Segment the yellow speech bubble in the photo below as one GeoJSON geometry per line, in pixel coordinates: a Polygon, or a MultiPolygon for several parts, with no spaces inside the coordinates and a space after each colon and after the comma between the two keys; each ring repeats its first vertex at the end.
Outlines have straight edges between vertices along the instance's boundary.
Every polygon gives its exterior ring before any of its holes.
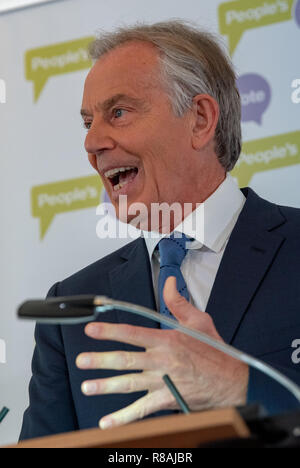
{"type": "Polygon", "coordinates": [[[94,39],[94,37],[86,37],[80,39],[56,44],[44,47],[37,48],[27,51],[25,55],[25,73],[26,79],[33,82],[34,88],[34,101],[37,101],[45,85],[50,77],[53,76],[77,71],[89,68],[92,66],[92,61],[89,57],[88,50],[88,46],[94,39]]]}
{"type": "Polygon", "coordinates": [[[219,27],[221,34],[228,35],[230,55],[233,53],[241,37],[246,30],[276,23],[292,19],[292,9],[294,0],[234,0],[236,1],[227,2],[220,4],[218,9],[219,27]]]}
{"type": "Polygon", "coordinates": [[[239,186],[242,187],[247,186],[255,173],[288,166],[298,164],[300,163],[300,131],[282,134],[257,140],[250,141],[243,144],[242,151],[238,161],[233,171],[231,172],[232,176],[238,178],[239,186]]]}
{"type": "Polygon", "coordinates": [[[76,210],[80,210],[98,206],[100,202],[100,198],[103,185],[99,176],[96,175],[62,181],[33,187],[31,191],[31,199],[32,217],[40,219],[40,238],[43,239],[52,222],[57,214],[70,212],[76,210]]]}

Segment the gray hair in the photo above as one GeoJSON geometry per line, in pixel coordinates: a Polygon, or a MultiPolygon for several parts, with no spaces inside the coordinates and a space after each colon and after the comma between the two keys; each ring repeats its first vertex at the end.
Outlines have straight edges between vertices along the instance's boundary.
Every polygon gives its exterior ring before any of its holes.
{"type": "Polygon", "coordinates": [[[236,86],[236,77],[232,62],[216,37],[211,33],[201,30],[189,23],[179,20],[161,22],[150,25],[137,23],[135,26],[121,27],[112,32],[102,32],[89,48],[90,55],[93,60],[97,60],[105,54],[121,45],[130,41],[141,41],[153,44],[158,49],[163,80],[167,92],[172,104],[174,113],[180,118],[191,107],[194,96],[204,93],[213,97],[219,105],[220,114],[215,133],[215,150],[221,164],[227,172],[232,170],[240,154],[241,148],[241,108],[239,92],[236,86]]]}

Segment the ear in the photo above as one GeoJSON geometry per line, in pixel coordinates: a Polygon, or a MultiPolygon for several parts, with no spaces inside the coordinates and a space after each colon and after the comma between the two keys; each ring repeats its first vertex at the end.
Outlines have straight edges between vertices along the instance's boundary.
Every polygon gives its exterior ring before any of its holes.
{"type": "Polygon", "coordinates": [[[199,94],[194,97],[192,107],[193,117],[193,125],[192,144],[194,149],[198,150],[202,149],[213,140],[215,134],[215,130],[219,119],[219,106],[215,99],[209,95],[205,94],[199,94]]]}

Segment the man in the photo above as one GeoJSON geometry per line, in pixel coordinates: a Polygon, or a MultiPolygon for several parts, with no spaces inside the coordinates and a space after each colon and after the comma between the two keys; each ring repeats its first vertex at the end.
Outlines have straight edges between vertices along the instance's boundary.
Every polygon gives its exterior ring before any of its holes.
{"type": "MultiPolygon", "coordinates": [[[[240,103],[232,65],[212,36],[180,22],[167,22],[152,25],[127,28],[105,34],[92,44],[91,53],[95,63],[86,80],[81,113],[87,130],[85,145],[91,164],[99,173],[119,218],[128,223],[134,219],[132,206],[138,202],[147,207],[147,216],[139,224],[151,230],[151,206],[163,203],[190,207],[180,220],[172,218],[169,227],[162,221],[152,229],[160,232],[160,237],[144,236],[54,286],[48,295],[98,294],[135,303],[171,314],[184,325],[195,328],[260,358],[277,368],[296,382],[300,382],[299,371],[291,359],[291,344],[300,332],[299,258],[300,210],[277,206],[260,198],[250,189],[239,190],[229,174],[240,154],[240,103]],[[204,206],[204,233],[190,231],[185,222],[195,218],[204,206]],[[174,236],[174,230],[190,241],[189,250],[174,236]],[[127,196],[128,208],[124,215],[119,196],[127,196]]],[[[106,428],[177,409],[175,401],[162,381],[163,374],[169,374],[193,410],[242,404],[253,401],[261,401],[271,413],[297,406],[293,397],[269,379],[245,365],[175,331],[157,328],[151,321],[116,310],[105,314],[98,322],[86,326],[37,326],[32,379],[30,385],[30,405],[24,416],[21,439],[97,426],[106,428]]]]}

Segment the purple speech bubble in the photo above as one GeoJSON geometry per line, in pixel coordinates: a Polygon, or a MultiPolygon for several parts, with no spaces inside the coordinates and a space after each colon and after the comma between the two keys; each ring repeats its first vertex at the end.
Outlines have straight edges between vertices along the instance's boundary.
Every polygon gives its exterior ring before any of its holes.
{"type": "Polygon", "coordinates": [[[298,1],[295,7],[294,13],[296,22],[299,27],[300,27],[300,0],[298,0],[298,1]]]}
{"type": "Polygon", "coordinates": [[[262,76],[253,73],[245,74],[239,77],[237,81],[237,86],[240,92],[242,108],[242,122],[254,121],[261,126],[262,120],[262,115],[269,105],[271,97],[271,89],[267,81],[262,76]]]}

